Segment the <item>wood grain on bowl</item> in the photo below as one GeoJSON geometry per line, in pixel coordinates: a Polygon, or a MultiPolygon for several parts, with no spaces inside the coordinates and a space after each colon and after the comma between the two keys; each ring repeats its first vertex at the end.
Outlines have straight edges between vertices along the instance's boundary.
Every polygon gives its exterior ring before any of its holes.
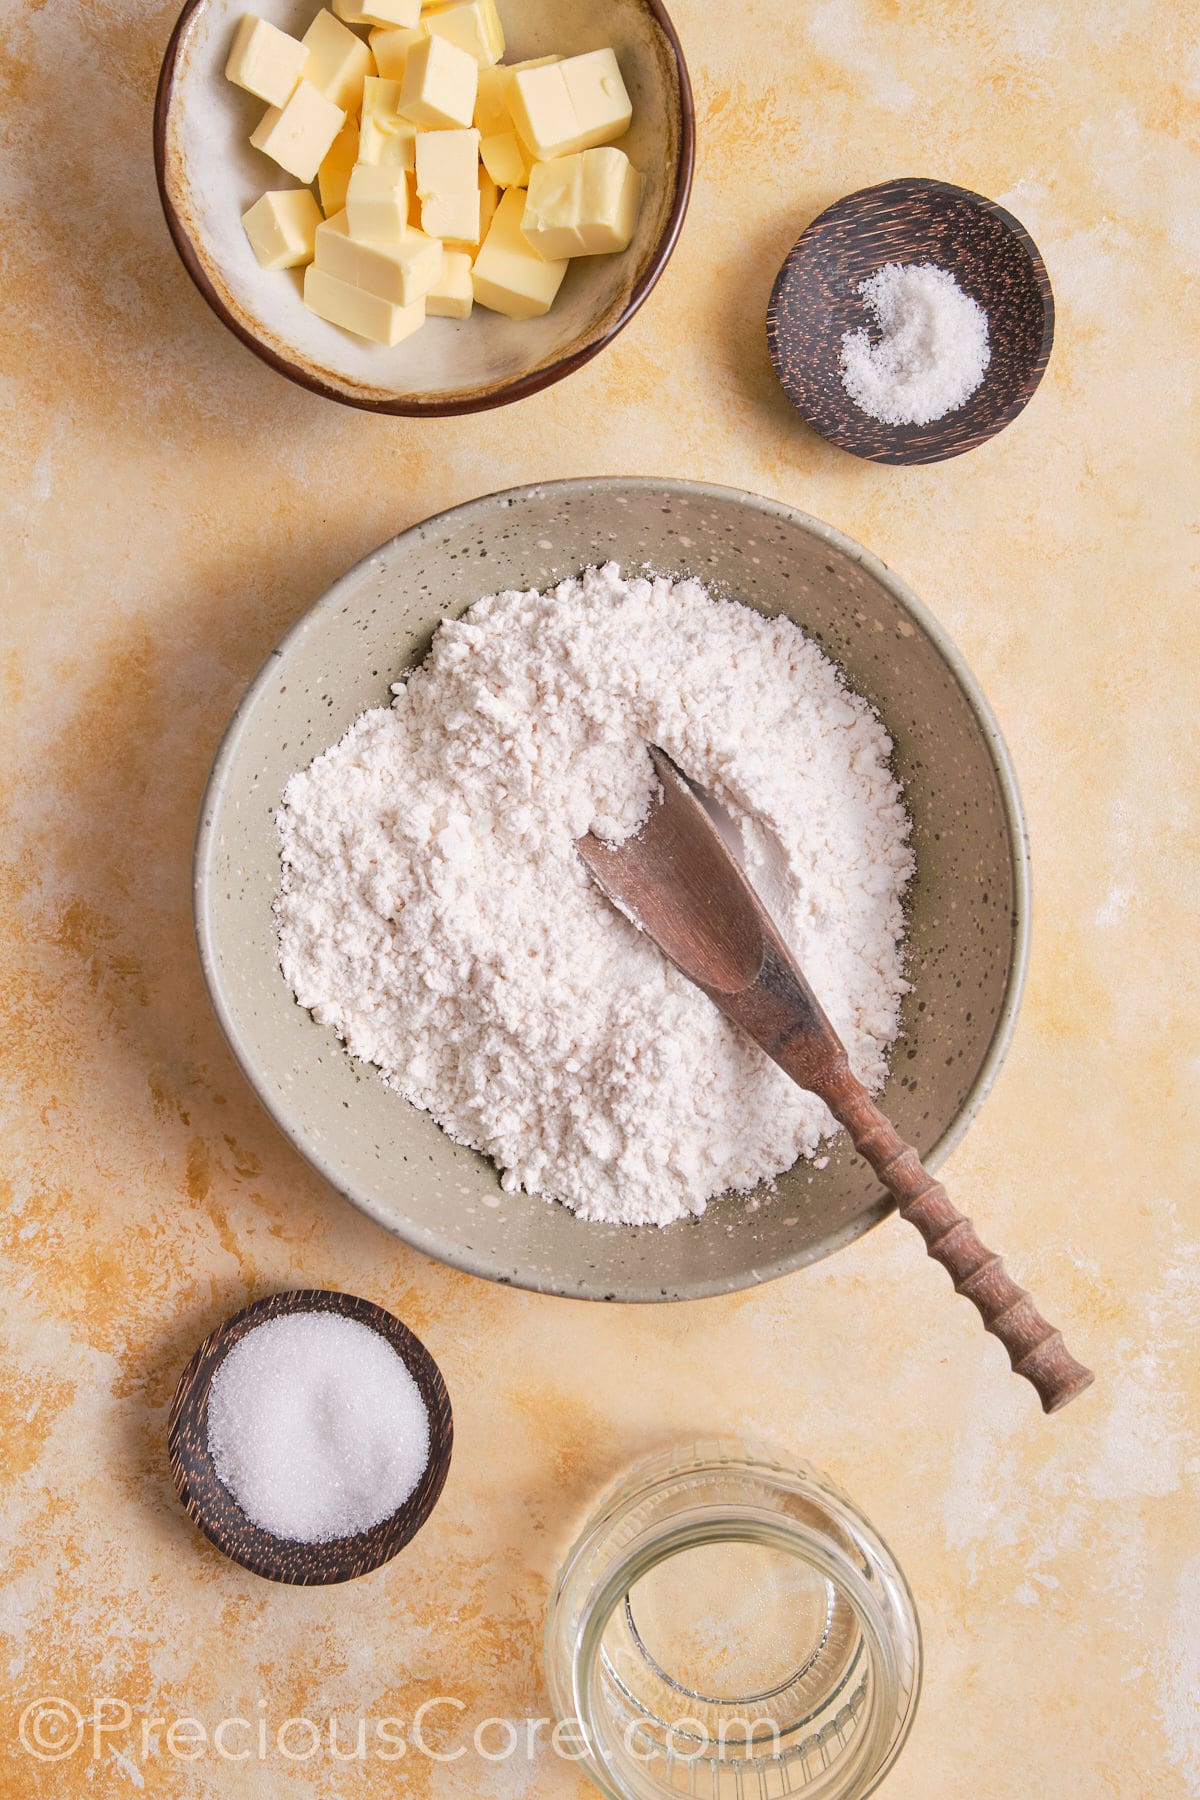
{"type": "Polygon", "coordinates": [[[453,1443],[452,1407],[441,1371],[426,1348],[406,1326],[383,1308],[356,1296],[331,1290],[293,1290],[263,1298],[223,1322],[197,1348],[180,1378],[168,1424],[168,1448],[175,1487],[189,1516],[209,1540],[230,1559],[260,1576],[286,1584],[319,1585],[338,1583],[366,1574],[388,1562],[414,1537],[435,1507],[448,1475],[453,1443]],[[207,1444],[207,1403],[212,1380],[228,1352],[254,1328],[282,1315],[327,1311],[363,1324],[380,1333],[402,1359],[416,1383],[429,1416],[430,1458],[415,1490],[396,1512],[367,1531],[323,1544],[284,1541],[250,1521],[220,1480],[207,1444]]]}
{"type": "MultiPolygon", "coordinates": [[[[695,146],[694,107],[684,54],[662,0],[609,0],[600,8],[585,0],[497,0],[514,61],[549,48],[572,53],[613,44],[635,107],[633,125],[620,144],[647,179],[634,243],[617,256],[576,259],[549,314],[517,322],[480,308],[466,321],[439,319],[394,348],[371,344],[318,319],[303,306],[300,280],[260,269],[241,232],[240,215],[280,174],[247,142],[262,105],[224,80],[223,64],[244,0],[186,0],[164,55],[155,107],[153,151],[165,220],[184,266],[211,309],[236,336],[273,369],[322,396],[373,411],[408,416],[441,416],[479,411],[531,395],[577,370],[609,344],[650,294],[675,248],[690,196],[695,146]]],[[[260,0],[274,23],[300,33],[316,9],[316,0],[260,0]]]]}
{"type": "Polygon", "coordinates": [[[962,454],[996,435],[1025,408],[1041,380],[1053,346],[1055,303],[1042,256],[1025,228],[1007,211],[985,197],[939,181],[905,177],[858,191],[836,202],[808,226],[784,261],[771,295],[767,319],[769,352],[785,393],[812,428],[843,449],[866,459],[893,464],[923,464],[962,454]],[[870,323],[858,284],[888,263],[931,263],[951,271],[963,291],[987,312],[991,358],[981,385],[960,409],[925,425],[889,425],[871,417],[852,401],[841,380],[842,335],[870,323]]]}

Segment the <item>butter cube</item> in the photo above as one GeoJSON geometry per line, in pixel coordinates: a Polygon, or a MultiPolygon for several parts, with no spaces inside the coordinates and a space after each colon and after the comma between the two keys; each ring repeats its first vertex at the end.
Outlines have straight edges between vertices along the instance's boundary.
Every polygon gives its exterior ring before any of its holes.
{"type": "Polygon", "coordinates": [[[299,181],[310,183],[344,123],[345,113],[307,78],[302,78],[283,108],[271,107],[251,136],[250,143],[268,155],[299,181]]]}
{"type": "Polygon", "coordinates": [[[416,26],[420,16],[421,0],[371,0],[364,7],[355,0],[333,0],[333,9],[338,18],[351,25],[365,25],[387,28],[416,26]]]}
{"type": "Polygon", "coordinates": [[[387,301],[340,280],[313,264],[306,269],[304,283],[304,299],[307,306],[320,317],[357,335],[388,346],[394,345],[421,328],[425,321],[425,304],[423,298],[406,307],[387,301]]]}
{"type": "Polygon", "coordinates": [[[480,139],[480,155],[486,171],[501,188],[525,187],[529,180],[532,164],[516,132],[511,129],[505,132],[493,134],[480,139]]]}
{"type": "Polygon", "coordinates": [[[316,232],[315,259],[317,266],[337,279],[402,307],[424,298],[442,275],[444,254],[441,243],[414,229],[405,230],[397,239],[385,242],[360,240],[355,237],[344,213],[321,223],[316,232]]]}
{"type": "MultiPolygon", "coordinates": [[[[486,237],[497,208],[499,199],[499,189],[481,165],[478,171],[478,185],[480,209],[479,239],[472,241],[442,240],[447,253],[464,253],[468,258],[469,262],[473,264],[477,256],[482,242],[486,237]]],[[[409,217],[416,216],[418,204],[415,189],[415,174],[409,178],[412,183],[412,210],[409,217]]]]}
{"type": "Polygon", "coordinates": [[[505,44],[503,29],[493,0],[459,0],[454,4],[446,5],[426,15],[426,24],[429,32],[446,38],[471,54],[478,63],[489,66],[499,63],[504,54],[505,44]]]}
{"type": "Polygon", "coordinates": [[[364,84],[359,160],[372,165],[407,169],[413,167],[416,126],[396,111],[401,89],[399,79],[367,77],[364,84]]]}
{"type": "Polygon", "coordinates": [[[397,80],[369,76],[364,79],[361,107],[361,114],[364,119],[377,113],[393,113],[397,111],[401,88],[401,83],[397,80]]]}
{"type": "Polygon", "coordinates": [[[478,72],[474,123],[484,137],[512,130],[512,119],[508,109],[506,91],[511,72],[502,66],[489,67],[481,66],[478,72]]]}
{"type": "Polygon", "coordinates": [[[467,128],[472,124],[478,81],[478,64],[470,54],[443,37],[429,36],[413,46],[408,55],[403,79],[400,111],[416,124],[428,128],[467,128]]]}
{"type": "Polygon", "coordinates": [[[304,72],[309,54],[303,45],[271,23],[252,14],[246,14],[239,24],[225,67],[225,74],[228,79],[274,107],[283,107],[304,72]]]}
{"type": "Polygon", "coordinates": [[[413,168],[417,129],[411,122],[396,115],[371,115],[363,121],[360,136],[359,161],[369,165],[408,170],[413,168]]]}
{"type": "Polygon", "coordinates": [[[431,316],[444,316],[463,320],[471,315],[473,303],[473,293],[471,259],[467,252],[447,250],[444,255],[443,272],[438,281],[425,297],[426,312],[431,316]]]}
{"type": "Polygon", "coordinates": [[[580,135],[587,137],[587,143],[576,143],[572,148],[583,149],[610,142],[628,130],[632,117],[632,104],[613,49],[607,48],[565,59],[560,66],[580,128],[580,135]]]}
{"type": "Polygon", "coordinates": [[[404,169],[398,167],[372,165],[360,161],[351,172],[347,190],[345,216],[348,231],[358,240],[397,241],[407,228],[409,220],[408,188],[404,169]]]}
{"type": "Polygon", "coordinates": [[[481,66],[479,71],[476,107],[474,121],[484,137],[513,130],[513,121],[508,102],[508,87],[514,75],[524,70],[543,67],[563,60],[558,55],[550,55],[510,65],[481,66]]]}
{"type": "Polygon", "coordinates": [[[522,190],[513,188],[504,193],[473,267],[473,289],[476,302],[515,319],[525,319],[545,314],[554,301],[568,266],[567,260],[544,260],[521,233],[521,222],[527,198],[522,190]]]}
{"type": "Polygon", "coordinates": [[[347,119],[318,168],[317,177],[321,206],[326,218],[344,209],[350,173],[359,157],[359,127],[353,119],[347,119]]]}
{"type": "Polygon", "coordinates": [[[369,47],[326,8],[315,15],[302,41],[310,54],[304,77],[344,110],[356,109],[360,103],[364,79],[373,69],[373,59],[369,47]]]}
{"type": "Polygon", "coordinates": [[[471,128],[418,133],[415,150],[415,168],[422,230],[432,236],[467,243],[478,243],[480,235],[479,132],[471,128]]]}
{"type": "Polygon", "coordinates": [[[269,270],[279,270],[311,262],[314,254],[316,231],[321,222],[321,213],[310,189],[299,189],[264,193],[242,216],[242,223],[260,266],[269,270]]]}
{"type": "Polygon", "coordinates": [[[533,166],[521,229],[531,245],[547,258],[585,256],[624,251],[633,237],[643,180],[620,149],[606,145],[533,166]]]}
{"type": "Polygon", "coordinates": [[[500,194],[497,184],[482,165],[477,176],[480,193],[480,243],[486,236],[498,206],[500,194]]]}
{"type": "Polygon", "coordinates": [[[613,50],[604,49],[514,73],[508,88],[508,105],[518,132],[537,160],[541,161],[607,143],[627,131],[632,117],[632,106],[613,50]]]}
{"type": "Polygon", "coordinates": [[[379,75],[389,80],[402,81],[409,52],[412,46],[429,34],[422,25],[414,28],[402,28],[371,31],[369,41],[379,75]]]}

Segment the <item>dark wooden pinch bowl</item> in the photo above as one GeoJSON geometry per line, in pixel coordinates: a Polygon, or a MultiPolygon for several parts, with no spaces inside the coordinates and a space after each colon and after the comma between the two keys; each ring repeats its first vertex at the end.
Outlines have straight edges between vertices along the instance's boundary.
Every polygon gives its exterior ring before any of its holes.
{"type": "Polygon", "coordinates": [[[786,395],[816,432],[854,455],[889,464],[927,464],[964,453],[996,435],[1023,410],[1038,386],[1050,356],[1054,332],[1054,299],[1043,259],[1025,228],[1007,211],[981,195],[940,181],[903,177],[850,194],[827,209],[803,232],[779,271],[768,308],[767,331],[771,359],[786,395]],[[981,385],[961,408],[925,425],[887,425],[859,409],[841,384],[840,359],[843,334],[871,323],[857,285],[888,262],[933,263],[952,272],[961,289],[987,311],[991,359],[981,385]]]}
{"type": "Polygon", "coordinates": [[[406,1326],[381,1307],[359,1297],[331,1290],[294,1290],[265,1297],[224,1321],[199,1345],[180,1378],[169,1418],[168,1445],[173,1480],[186,1512],[207,1538],[230,1559],[264,1578],[295,1585],[335,1584],[366,1574],[388,1562],[413,1538],[436,1506],[448,1474],[453,1444],[452,1409],[442,1373],[426,1348],[406,1326]],[[282,1540],[250,1521],[218,1478],[207,1444],[207,1404],[211,1382],[228,1352],[256,1326],[286,1314],[330,1311],[374,1328],[400,1356],[417,1384],[429,1416],[430,1458],[415,1490],[397,1511],[370,1529],[350,1537],[314,1544],[282,1540]]]}

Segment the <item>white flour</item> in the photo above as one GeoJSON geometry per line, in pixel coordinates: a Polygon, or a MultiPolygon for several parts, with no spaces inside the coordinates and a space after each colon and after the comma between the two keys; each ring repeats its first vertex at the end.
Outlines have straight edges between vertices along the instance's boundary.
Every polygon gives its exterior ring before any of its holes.
{"type": "Polygon", "coordinates": [[[298,1000],[455,1138],[485,1151],[503,1170],[503,1187],[561,1199],[587,1219],[660,1224],[703,1211],[708,1198],[727,1189],[746,1191],[816,1150],[834,1124],[823,1103],[796,1087],[724,1019],[593,887],[573,842],[592,827],[611,838],[628,835],[647,813],[654,780],[644,745],[656,741],[729,813],[747,870],[797,954],[865,1082],[880,1086],[902,994],[902,890],[911,871],[908,818],[887,764],[891,743],[877,717],[793,623],[710,597],[695,580],[625,579],[611,564],[544,594],[510,592],[479,601],[463,619],[440,626],[427,661],[396,688],[393,707],[365,712],[339,743],[288,782],[279,816],[284,881],[276,904],[282,969],[298,1000]]]}

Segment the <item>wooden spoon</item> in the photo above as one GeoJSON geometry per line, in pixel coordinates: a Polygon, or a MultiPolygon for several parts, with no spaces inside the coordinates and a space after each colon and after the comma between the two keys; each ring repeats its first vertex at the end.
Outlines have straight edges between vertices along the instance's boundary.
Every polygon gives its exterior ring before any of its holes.
{"type": "Polygon", "coordinates": [[[600,888],[722,1012],[740,1026],[795,1082],[821,1097],[895,1200],[901,1215],[919,1229],[930,1254],[948,1270],[957,1291],[967,1296],[1008,1353],[1014,1370],[1034,1386],[1047,1413],[1057,1411],[1091,1384],[1094,1374],[1068,1354],[1060,1332],[1044,1321],[1030,1295],[1008,1275],[999,1256],[984,1248],[970,1220],[955,1210],[942,1185],[926,1172],[914,1147],[906,1145],[850,1069],[846,1050],[745,874],[681,772],[664,752],[653,746],[649,751],[662,786],[662,797],[637,835],[614,847],[589,834],[577,841],[581,856],[600,888]]]}

